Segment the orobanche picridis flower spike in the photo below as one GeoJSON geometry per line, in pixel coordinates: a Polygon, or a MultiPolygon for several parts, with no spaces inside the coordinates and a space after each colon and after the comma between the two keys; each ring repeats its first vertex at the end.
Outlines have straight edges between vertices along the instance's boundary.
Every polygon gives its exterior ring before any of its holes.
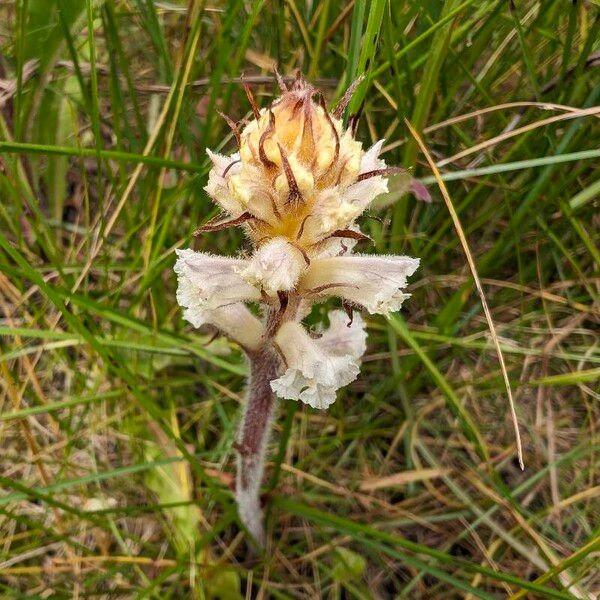
{"type": "Polygon", "coordinates": [[[337,390],[355,380],[366,345],[364,322],[351,308],[363,308],[375,315],[398,310],[409,295],[404,292],[408,278],[417,270],[419,259],[403,256],[381,256],[353,253],[356,242],[367,239],[355,222],[377,195],[387,192],[387,175],[394,172],[379,156],[384,140],[365,150],[349,129],[344,128],[341,117],[354,89],[350,88],[334,111],[329,111],[322,94],[299,75],[288,87],[278,75],[281,94],[269,107],[258,109],[249,87],[245,87],[255,117],[241,129],[228,118],[238,141],[239,151],[229,156],[207,151],[213,164],[205,190],[226,214],[199,229],[201,233],[236,226],[244,228],[254,251],[246,258],[224,257],[188,250],[177,250],[178,302],[185,309],[184,318],[197,327],[206,323],[215,326],[246,350],[250,365],[248,396],[236,446],[238,454],[237,501],[242,522],[259,543],[264,543],[259,491],[275,396],[301,401],[317,409],[325,409],[335,401],[337,390]],[[345,309],[329,312],[329,329],[310,334],[301,323],[314,304],[332,296],[340,298],[345,309]],[[262,308],[258,318],[245,304],[254,303],[262,308]]]}

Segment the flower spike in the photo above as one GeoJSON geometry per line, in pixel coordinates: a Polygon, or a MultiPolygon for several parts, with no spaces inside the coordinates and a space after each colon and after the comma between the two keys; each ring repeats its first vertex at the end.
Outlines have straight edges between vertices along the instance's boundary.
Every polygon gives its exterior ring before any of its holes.
{"type": "Polygon", "coordinates": [[[326,409],[335,401],[339,390],[357,378],[366,344],[366,324],[356,307],[376,315],[398,310],[407,298],[407,279],[416,271],[420,260],[411,257],[352,254],[356,244],[371,239],[361,231],[356,221],[376,197],[387,192],[387,177],[403,170],[388,166],[380,156],[383,140],[364,150],[351,128],[344,127],[341,117],[363,77],[352,83],[334,110],[329,112],[324,97],[298,73],[289,85],[275,72],[281,95],[261,111],[248,84],[243,84],[255,118],[239,125],[225,117],[238,141],[239,151],[227,157],[207,150],[213,164],[205,190],[227,217],[209,220],[194,235],[242,225],[252,251],[238,257],[226,257],[180,249],[175,267],[178,278],[177,300],[184,310],[183,317],[195,327],[211,325],[240,345],[248,357],[250,371],[246,404],[235,446],[238,464],[236,496],[241,522],[259,545],[265,543],[259,492],[276,397],[302,402],[315,409],[326,409]],[[310,333],[303,324],[313,305],[331,297],[337,298],[342,307],[329,313],[329,326],[310,333]]]}

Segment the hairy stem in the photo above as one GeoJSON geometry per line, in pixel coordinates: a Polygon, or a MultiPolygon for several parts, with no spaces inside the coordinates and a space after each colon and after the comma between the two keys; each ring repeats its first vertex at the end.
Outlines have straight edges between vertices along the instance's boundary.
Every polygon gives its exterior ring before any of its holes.
{"type": "Polygon", "coordinates": [[[237,468],[236,497],[240,519],[256,541],[263,547],[265,542],[265,536],[263,524],[263,513],[260,500],[260,489],[263,476],[266,446],[268,442],[275,405],[275,398],[270,386],[271,379],[275,379],[278,359],[271,347],[264,347],[255,352],[249,353],[250,371],[246,405],[240,428],[236,445],[237,453],[237,468]]]}

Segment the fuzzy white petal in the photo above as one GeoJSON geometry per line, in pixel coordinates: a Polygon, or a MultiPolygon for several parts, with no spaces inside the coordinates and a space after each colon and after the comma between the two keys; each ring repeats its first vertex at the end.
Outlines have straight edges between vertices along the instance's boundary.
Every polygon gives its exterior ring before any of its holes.
{"type": "Polygon", "coordinates": [[[314,243],[322,240],[328,237],[333,232],[340,229],[346,229],[351,225],[355,218],[359,216],[362,211],[361,207],[347,200],[344,192],[337,188],[329,188],[319,193],[313,206],[309,217],[305,220],[303,228],[302,240],[314,243]]]}
{"type": "Polygon", "coordinates": [[[306,262],[301,252],[282,237],[276,237],[260,247],[255,253],[247,266],[239,272],[247,282],[262,289],[269,294],[274,294],[278,291],[289,291],[295,287],[301,275],[307,266],[306,262]]]}
{"type": "Polygon", "coordinates": [[[365,152],[361,160],[360,169],[360,173],[364,173],[378,169],[385,168],[386,164],[379,156],[385,140],[383,139],[377,142],[365,152]]]}
{"type": "Polygon", "coordinates": [[[312,339],[301,325],[295,322],[284,323],[277,334],[275,340],[285,358],[287,368],[283,375],[271,382],[272,389],[278,396],[289,399],[300,400],[314,408],[325,409],[335,401],[337,390],[354,380],[359,372],[359,360],[365,348],[366,335],[360,317],[352,323],[352,327],[347,327],[347,321],[341,311],[334,311],[330,316],[331,326],[319,339],[312,339]]]}
{"type": "Polygon", "coordinates": [[[211,324],[222,331],[232,339],[246,348],[251,349],[256,349],[261,344],[264,332],[264,328],[261,322],[250,312],[246,306],[240,303],[236,303],[228,306],[217,309],[210,314],[211,324]]]}
{"type": "Polygon", "coordinates": [[[333,294],[365,307],[371,314],[385,314],[399,310],[403,301],[410,296],[401,290],[406,287],[407,277],[411,276],[419,266],[419,259],[403,256],[348,255],[336,257],[315,259],[311,263],[300,283],[301,290],[306,293],[329,296],[333,294]]]}
{"type": "Polygon", "coordinates": [[[345,189],[342,195],[344,202],[354,207],[358,213],[362,213],[371,203],[377,197],[382,194],[388,193],[388,182],[385,177],[378,175],[357,182],[345,189]]]}
{"type": "Polygon", "coordinates": [[[213,325],[227,335],[234,341],[247,348],[254,349],[260,345],[264,331],[264,327],[256,317],[241,303],[235,303],[215,308],[208,308],[202,302],[198,302],[195,288],[188,278],[180,278],[177,293],[178,302],[184,307],[183,318],[189,322],[196,328],[206,324],[213,325]]]}
{"type": "MultiPolygon", "coordinates": [[[[359,213],[363,212],[376,197],[380,195],[388,192],[388,187],[387,178],[379,175],[366,178],[351,185],[344,189],[342,193],[342,201],[355,207],[359,213]]],[[[360,168],[360,175],[385,168],[386,164],[384,160],[379,158],[379,154],[385,140],[380,140],[365,152],[362,158],[360,168]]]]}
{"type": "Polygon", "coordinates": [[[189,249],[178,251],[178,259],[174,269],[178,276],[177,301],[185,309],[182,317],[197,328],[205,324],[210,324],[218,328],[232,339],[248,349],[255,349],[261,342],[264,330],[263,325],[239,300],[259,299],[260,293],[241,278],[236,271],[243,265],[244,261],[195,252],[189,249]]]}
{"type": "MultiPolygon", "coordinates": [[[[376,197],[388,191],[387,180],[384,176],[373,176],[346,186],[338,186],[322,190],[317,197],[310,216],[305,222],[303,238],[308,240],[319,241],[331,234],[335,230],[348,228],[376,197]]],[[[386,167],[385,162],[378,156],[384,141],[382,140],[374,145],[362,156],[359,173],[363,174],[386,167]]]]}
{"type": "Polygon", "coordinates": [[[349,317],[344,310],[332,310],[328,314],[330,324],[328,329],[324,331],[322,335],[318,340],[319,345],[326,351],[341,355],[347,355],[359,360],[366,350],[366,341],[367,337],[364,321],[359,313],[354,313],[351,322],[349,317]]]}
{"type": "Polygon", "coordinates": [[[241,168],[238,162],[240,158],[239,153],[235,153],[229,156],[217,153],[207,149],[206,151],[213,165],[216,174],[223,178],[225,171],[227,171],[227,175],[233,174],[241,168]]]}
{"type": "Polygon", "coordinates": [[[243,166],[242,170],[231,175],[228,179],[227,184],[230,195],[242,206],[244,211],[248,211],[254,216],[261,220],[274,225],[278,224],[278,218],[276,212],[275,190],[270,184],[269,179],[265,180],[263,173],[259,168],[247,164],[243,166]]]}
{"type": "Polygon", "coordinates": [[[181,306],[186,307],[193,305],[198,305],[206,309],[211,309],[237,302],[259,300],[260,292],[240,276],[239,272],[244,269],[247,264],[246,260],[224,257],[185,249],[176,251],[178,258],[175,264],[174,269],[178,276],[179,285],[177,293],[177,300],[181,306]]]}
{"type": "Polygon", "coordinates": [[[228,184],[228,180],[240,170],[239,153],[227,156],[215,153],[207,149],[207,153],[213,164],[213,168],[210,170],[208,182],[204,189],[214,201],[224,209],[228,213],[234,217],[239,216],[244,211],[244,207],[230,190],[228,184]]]}
{"type": "MultiPolygon", "coordinates": [[[[211,310],[203,311],[202,317],[205,319],[205,322],[214,326],[225,334],[232,340],[244,347],[251,350],[259,347],[263,340],[264,328],[260,321],[252,314],[244,304],[240,303],[236,303],[227,306],[211,310]]],[[[193,309],[187,309],[186,313],[191,311],[193,309]]]]}

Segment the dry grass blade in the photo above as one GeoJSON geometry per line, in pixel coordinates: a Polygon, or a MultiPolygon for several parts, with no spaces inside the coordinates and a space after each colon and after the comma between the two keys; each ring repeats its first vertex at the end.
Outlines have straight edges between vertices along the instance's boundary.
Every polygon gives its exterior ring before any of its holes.
{"type": "Polygon", "coordinates": [[[412,126],[409,121],[405,119],[405,123],[411,134],[415,139],[433,172],[451,217],[467,259],[478,293],[480,297],[490,332],[498,357],[508,397],[516,438],[518,458],[521,469],[524,470],[524,465],[522,445],[514,401],[507,370],[494,323],[485,297],[480,279],[463,229],[448,192],[437,167],[426,146],[418,133],[412,126]]]}
{"type": "Polygon", "coordinates": [[[557,122],[588,116],[598,116],[600,113],[600,107],[595,106],[587,109],[583,109],[543,119],[516,129],[512,129],[501,134],[455,154],[437,163],[439,167],[453,163],[462,158],[495,145],[508,139],[538,128],[557,122]]]}
{"type": "Polygon", "coordinates": [[[426,468],[417,470],[405,471],[384,477],[380,477],[366,480],[361,484],[360,489],[364,491],[371,491],[388,487],[406,485],[406,484],[440,477],[450,473],[450,469],[436,468],[426,468]]]}
{"type": "MultiPolygon", "coordinates": [[[[580,108],[562,104],[550,102],[522,101],[515,101],[498,104],[448,118],[428,126],[423,129],[423,133],[431,133],[449,126],[473,119],[479,119],[485,115],[489,115],[499,111],[504,111],[517,109],[516,114],[524,115],[526,108],[536,108],[543,111],[560,111],[564,113],[581,113],[580,108]]],[[[400,147],[406,143],[406,139],[402,138],[384,146],[382,154],[389,152],[394,149],[400,147]]],[[[600,119],[600,114],[592,110],[592,116],[600,119]]],[[[396,103],[392,100],[391,104],[396,111],[397,108],[396,103]]]]}

